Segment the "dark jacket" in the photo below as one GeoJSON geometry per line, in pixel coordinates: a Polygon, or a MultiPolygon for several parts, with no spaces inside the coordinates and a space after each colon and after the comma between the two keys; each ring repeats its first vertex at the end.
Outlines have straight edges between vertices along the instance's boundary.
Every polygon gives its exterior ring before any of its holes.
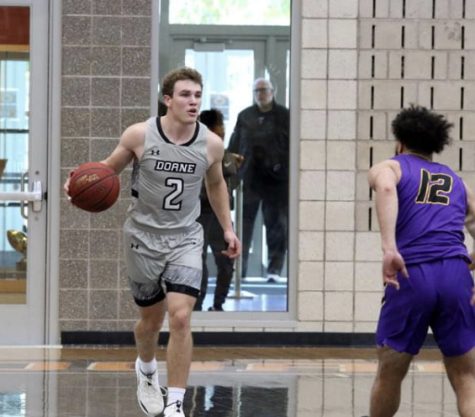
{"type": "Polygon", "coordinates": [[[274,101],[272,109],[267,112],[261,112],[256,104],[245,109],[239,113],[234,131],[231,137],[228,151],[244,155],[244,161],[239,171],[240,176],[244,182],[251,182],[257,186],[260,185],[265,186],[281,182],[285,183],[288,179],[289,157],[289,110],[274,101]]]}

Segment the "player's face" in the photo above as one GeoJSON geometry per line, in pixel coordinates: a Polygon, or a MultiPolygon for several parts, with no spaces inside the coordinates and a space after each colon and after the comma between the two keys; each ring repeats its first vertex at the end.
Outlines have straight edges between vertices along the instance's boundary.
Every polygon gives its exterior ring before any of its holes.
{"type": "Polygon", "coordinates": [[[202,90],[200,85],[190,80],[180,80],[175,83],[173,95],[172,97],[167,96],[168,112],[170,112],[179,120],[184,123],[195,123],[199,115],[202,97],[202,90]]]}

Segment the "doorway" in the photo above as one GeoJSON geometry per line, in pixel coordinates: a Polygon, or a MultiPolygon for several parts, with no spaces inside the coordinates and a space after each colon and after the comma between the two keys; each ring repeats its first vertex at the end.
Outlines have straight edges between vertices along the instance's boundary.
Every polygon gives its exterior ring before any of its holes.
{"type": "MultiPolygon", "coordinates": [[[[234,26],[215,24],[168,24],[168,2],[164,2],[161,9],[160,18],[159,79],[170,70],[184,65],[197,69],[203,76],[203,87],[202,110],[216,108],[223,113],[225,126],[225,147],[227,147],[237,119],[239,112],[253,103],[252,85],[255,79],[259,77],[270,79],[274,87],[274,96],[277,102],[289,106],[290,31],[288,26],[234,26]]],[[[268,283],[266,268],[268,254],[262,215],[260,211],[254,225],[254,232],[249,254],[246,277],[235,275],[231,289],[235,296],[228,297],[224,308],[230,311],[258,311],[279,312],[288,310],[288,273],[286,260],[279,282],[268,283]]],[[[210,279],[204,309],[208,308],[212,298],[217,273],[213,256],[209,250],[207,263],[210,279]]],[[[238,231],[237,219],[240,215],[234,209],[233,218],[238,231]]]]}
{"type": "Polygon", "coordinates": [[[34,4],[19,0],[15,3],[0,0],[0,340],[2,345],[36,345],[45,343],[46,257],[46,205],[44,200],[47,177],[48,65],[48,11],[48,0],[35,0],[34,4]]]}

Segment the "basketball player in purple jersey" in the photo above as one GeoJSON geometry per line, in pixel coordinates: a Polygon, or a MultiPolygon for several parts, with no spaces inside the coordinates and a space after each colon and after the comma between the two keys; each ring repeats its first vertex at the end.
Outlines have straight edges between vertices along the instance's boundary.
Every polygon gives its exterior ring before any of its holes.
{"type": "Polygon", "coordinates": [[[475,301],[473,280],[468,267],[471,261],[464,243],[464,223],[471,235],[475,238],[475,196],[459,176],[447,166],[432,161],[433,153],[440,153],[450,141],[449,131],[452,126],[444,117],[419,106],[412,106],[401,111],[391,124],[397,143],[397,155],[372,167],[369,172],[369,184],[376,193],[375,201],[381,236],[383,255],[382,263],[385,292],[376,334],[379,364],[371,395],[370,417],[393,417],[399,408],[401,385],[412,359],[420,351],[430,326],[444,358],[447,375],[455,392],[460,416],[475,417],[475,301]]]}

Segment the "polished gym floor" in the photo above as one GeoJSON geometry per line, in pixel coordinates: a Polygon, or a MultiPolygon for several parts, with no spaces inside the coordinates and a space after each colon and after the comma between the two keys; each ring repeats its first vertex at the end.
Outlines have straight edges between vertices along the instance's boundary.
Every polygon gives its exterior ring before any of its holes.
{"type": "MultiPolygon", "coordinates": [[[[185,402],[186,417],[360,417],[368,414],[368,398],[376,367],[374,349],[308,348],[226,348],[196,347],[185,402]]],[[[135,352],[132,347],[84,347],[18,347],[0,348],[0,417],[139,417],[143,415],[136,403],[136,382],[133,367],[135,352]]],[[[457,416],[454,396],[445,375],[438,350],[426,348],[415,360],[404,383],[401,407],[397,417],[446,417],[457,416]]],[[[162,384],[166,379],[163,347],[157,350],[162,384]]]]}

